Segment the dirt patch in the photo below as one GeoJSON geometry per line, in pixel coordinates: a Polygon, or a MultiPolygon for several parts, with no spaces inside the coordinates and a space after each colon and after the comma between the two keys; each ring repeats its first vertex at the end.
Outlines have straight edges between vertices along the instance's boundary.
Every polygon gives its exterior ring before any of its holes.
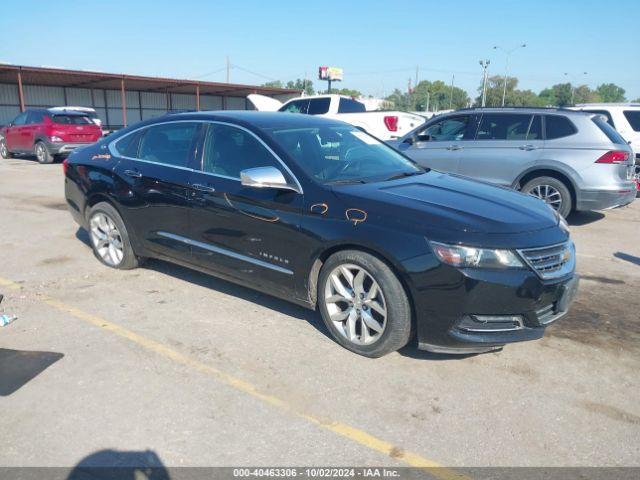
{"type": "Polygon", "coordinates": [[[68,262],[72,260],[70,257],[64,256],[56,256],[58,257],[54,257],[43,259],[45,260],[40,261],[38,265],[44,266],[49,265],[55,265],[64,263],[68,262]]]}
{"type": "Polygon", "coordinates": [[[622,280],[614,279],[606,277],[598,276],[586,275],[582,275],[581,280],[595,281],[596,282],[608,284],[625,284],[626,282],[622,280]]]}
{"type": "Polygon", "coordinates": [[[588,401],[584,401],[578,405],[588,411],[602,415],[614,420],[636,425],[640,425],[640,416],[633,414],[612,406],[588,401]]]}
{"type": "Polygon", "coordinates": [[[66,203],[62,202],[58,202],[52,201],[54,202],[48,201],[50,202],[41,202],[40,205],[46,208],[52,209],[55,210],[61,210],[66,211],[67,207],[66,203]]]}

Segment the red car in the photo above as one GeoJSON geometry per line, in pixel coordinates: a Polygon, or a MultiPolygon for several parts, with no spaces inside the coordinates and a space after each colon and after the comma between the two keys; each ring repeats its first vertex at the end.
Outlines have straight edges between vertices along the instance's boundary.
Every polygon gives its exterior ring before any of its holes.
{"type": "Polygon", "coordinates": [[[20,114],[11,122],[0,130],[0,155],[4,158],[10,158],[11,154],[34,154],[40,163],[51,163],[58,157],[65,157],[76,148],[94,143],[102,137],[102,132],[100,127],[94,123],[86,113],[68,110],[63,112],[44,109],[30,109],[20,114]]]}

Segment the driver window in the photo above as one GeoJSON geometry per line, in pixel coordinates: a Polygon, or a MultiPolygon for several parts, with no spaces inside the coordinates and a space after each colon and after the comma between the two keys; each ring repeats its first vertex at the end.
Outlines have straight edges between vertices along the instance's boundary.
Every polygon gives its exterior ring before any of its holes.
{"type": "Polygon", "coordinates": [[[462,115],[460,116],[448,117],[430,125],[418,134],[418,141],[458,141],[463,140],[470,119],[470,115],[462,115]]]}
{"type": "Polygon", "coordinates": [[[28,112],[23,112],[14,119],[13,124],[13,125],[20,126],[18,125],[23,125],[26,123],[27,113],[28,112]]]}
{"type": "Polygon", "coordinates": [[[219,124],[210,124],[205,139],[203,162],[203,172],[239,179],[241,170],[259,167],[272,166],[278,168],[281,172],[283,170],[277,159],[250,133],[235,127],[219,124]]]}
{"type": "Polygon", "coordinates": [[[308,112],[309,100],[299,100],[297,101],[293,101],[288,103],[282,107],[279,111],[283,112],[294,113],[300,113],[307,114],[308,112]]]}

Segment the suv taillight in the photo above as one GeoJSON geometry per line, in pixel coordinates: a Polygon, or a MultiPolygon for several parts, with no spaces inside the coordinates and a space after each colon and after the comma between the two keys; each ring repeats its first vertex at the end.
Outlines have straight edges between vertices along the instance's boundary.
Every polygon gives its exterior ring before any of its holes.
{"type": "Polygon", "coordinates": [[[621,164],[626,163],[629,157],[629,153],[625,151],[609,151],[600,157],[595,163],[606,164],[621,164]]]}
{"type": "Polygon", "coordinates": [[[68,159],[64,159],[62,163],[63,174],[66,178],[68,167],[68,159]]]}
{"type": "Polygon", "coordinates": [[[398,116],[384,116],[384,123],[386,127],[389,131],[396,132],[398,129],[398,116]]]}

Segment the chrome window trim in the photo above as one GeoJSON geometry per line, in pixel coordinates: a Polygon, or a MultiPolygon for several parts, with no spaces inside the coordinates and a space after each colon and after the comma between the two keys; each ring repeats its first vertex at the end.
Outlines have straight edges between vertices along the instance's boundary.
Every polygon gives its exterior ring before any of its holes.
{"type": "MultiPolygon", "coordinates": [[[[202,119],[197,120],[174,120],[163,122],[159,122],[139,127],[112,141],[108,145],[108,149],[112,156],[119,158],[178,169],[189,171],[240,182],[240,178],[209,172],[205,172],[202,168],[202,161],[200,164],[201,169],[196,169],[147,160],[123,155],[117,151],[116,146],[118,142],[139,131],[159,125],[164,125],[174,123],[205,123],[210,124],[212,123],[224,125],[242,130],[248,133],[260,142],[294,180],[297,194],[304,194],[303,188],[297,178],[286,164],[263,140],[250,130],[242,126],[232,123],[214,120],[202,119]]],[[[204,154],[204,147],[202,153],[204,154]]]]}
{"type": "Polygon", "coordinates": [[[197,247],[243,261],[267,268],[275,271],[289,275],[293,275],[293,271],[284,268],[252,257],[234,252],[217,246],[202,242],[178,235],[163,231],[159,231],[156,233],[160,236],[182,242],[188,245],[197,247]]]}

